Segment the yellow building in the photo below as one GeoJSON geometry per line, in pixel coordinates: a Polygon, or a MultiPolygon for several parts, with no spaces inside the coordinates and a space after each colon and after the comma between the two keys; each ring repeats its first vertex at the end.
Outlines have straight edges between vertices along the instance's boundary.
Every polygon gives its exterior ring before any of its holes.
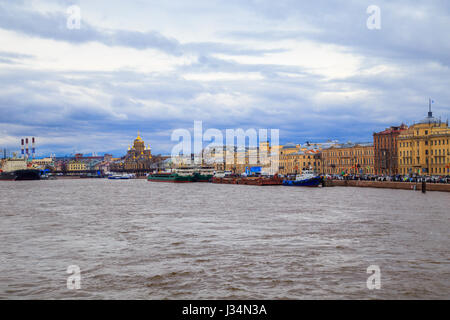
{"type": "Polygon", "coordinates": [[[336,145],[322,151],[322,161],[323,165],[322,172],[325,174],[374,174],[374,148],[372,143],[358,144],[348,143],[346,144],[336,145]]]}
{"type": "Polygon", "coordinates": [[[69,172],[72,171],[83,171],[87,170],[87,166],[85,162],[79,161],[70,161],[67,167],[67,169],[69,172]]]}
{"type": "Polygon", "coordinates": [[[33,159],[31,162],[33,167],[36,168],[44,168],[47,166],[53,166],[54,164],[54,159],[50,157],[46,157],[48,158],[38,159],[33,159]]]}
{"type": "Polygon", "coordinates": [[[277,157],[281,148],[280,145],[270,146],[269,142],[261,142],[258,147],[253,147],[239,148],[235,146],[221,146],[213,147],[209,150],[205,150],[203,156],[204,164],[213,165],[216,171],[230,171],[239,174],[244,173],[247,168],[256,167],[261,167],[262,172],[266,174],[273,174],[278,173],[278,168],[279,162],[277,157]]]}
{"type": "Polygon", "coordinates": [[[320,150],[316,149],[310,150],[283,153],[281,156],[279,173],[283,175],[296,174],[301,174],[303,170],[313,170],[318,173],[322,172],[321,171],[321,157],[320,150]]]}
{"type": "Polygon", "coordinates": [[[450,129],[447,122],[445,123],[432,116],[431,106],[427,117],[421,121],[411,126],[399,135],[397,143],[398,149],[399,173],[404,175],[408,174],[427,175],[450,175],[450,150],[449,145],[450,133],[450,129]]]}

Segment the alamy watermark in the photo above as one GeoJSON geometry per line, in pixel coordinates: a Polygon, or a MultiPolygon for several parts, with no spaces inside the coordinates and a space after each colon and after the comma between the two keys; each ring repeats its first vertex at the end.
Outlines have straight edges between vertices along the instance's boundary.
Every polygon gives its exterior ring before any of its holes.
{"type": "Polygon", "coordinates": [[[379,6],[375,5],[371,5],[367,7],[366,13],[370,15],[366,21],[366,25],[369,30],[380,30],[381,28],[381,10],[379,6]]]}
{"type": "Polygon", "coordinates": [[[79,266],[75,265],[69,265],[67,269],[67,274],[71,274],[67,279],[67,289],[72,290],[77,290],[81,289],[81,271],[79,266]]]}
{"type": "Polygon", "coordinates": [[[81,9],[80,7],[76,5],[71,5],[73,6],[68,7],[66,11],[68,15],[66,23],[67,28],[71,30],[78,29],[82,28],[81,27],[81,9]]]}
{"type": "Polygon", "coordinates": [[[279,155],[271,148],[279,146],[279,129],[258,129],[250,128],[246,130],[241,128],[225,130],[225,137],[222,130],[214,128],[210,128],[203,132],[203,121],[194,121],[193,133],[187,129],[177,129],[172,132],[171,140],[178,143],[172,149],[171,154],[172,162],[177,163],[184,163],[190,165],[195,165],[221,163],[229,165],[259,165],[278,169],[279,155]]]}
{"type": "Polygon", "coordinates": [[[366,282],[367,288],[370,290],[378,289],[377,290],[381,289],[381,271],[379,266],[377,265],[370,265],[367,269],[367,274],[371,274],[368,278],[366,282]]]}

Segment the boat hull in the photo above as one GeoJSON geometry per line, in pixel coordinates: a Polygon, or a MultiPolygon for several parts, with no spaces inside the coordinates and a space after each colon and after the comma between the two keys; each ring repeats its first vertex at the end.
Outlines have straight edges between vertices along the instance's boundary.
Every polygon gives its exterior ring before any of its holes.
{"type": "Polygon", "coordinates": [[[193,177],[191,176],[182,176],[175,174],[165,175],[161,174],[157,174],[155,175],[149,175],[147,178],[148,181],[153,182],[164,182],[179,183],[183,183],[194,182],[193,177]]]}
{"type": "Polygon", "coordinates": [[[24,170],[18,170],[11,172],[2,172],[0,175],[0,181],[17,181],[36,180],[40,180],[41,176],[40,175],[40,170],[26,169],[24,170]]]}
{"type": "Polygon", "coordinates": [[[295,186],[312,187],[316,187],[320,185],[322,181],[321,177],[314,177],[314,178],[303,180],[283,180],[283,185],[288,186],[295,186]]]}
{"type": "Polygon", "coordinates": [[[212,183],[225,184],[230,184],[253,185],[263,186],[268,185],[280,185],[282,184],[282,180],[280,178],[276,177],[272,177],[268,178],[264,177],[223,177],[216,177],[212,178],[212,183]]]}
{"type": "Polygon", "coordinates": [[[193,181],[196,182],[210,182],[213,177],[213,175],[203,174],[195,173],[193,176],[193,181]]]}

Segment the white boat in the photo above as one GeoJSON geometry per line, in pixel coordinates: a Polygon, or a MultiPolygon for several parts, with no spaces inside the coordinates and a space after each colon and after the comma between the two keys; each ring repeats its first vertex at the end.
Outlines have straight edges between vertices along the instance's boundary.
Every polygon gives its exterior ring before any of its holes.
{"type": "Polygon", "coordinates": [[[134,179],[135,177],[135,175],[133,174],[113,174],[109,176],[108,179],[114,179],[119,180],[130,179],[134,179]]]}
{"type": "Polygon", "coordinates": [[[232,172],[230,171],[215,171],[213,174],[214,177],[217,178],[222,178],[232,174],[232,172]]]}

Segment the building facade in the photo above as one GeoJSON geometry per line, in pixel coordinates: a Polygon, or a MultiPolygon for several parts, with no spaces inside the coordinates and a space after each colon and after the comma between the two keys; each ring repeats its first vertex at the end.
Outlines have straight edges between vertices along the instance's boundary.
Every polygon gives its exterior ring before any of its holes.
{"type": "Polygon", "coordinates": [[[318,173],[322,172],[321,159],[321,154],[320,150],[314,149],[316,150],[308,150],[288,153],[281,155],[279,173],[283,175],[300,174],[305,170],[313,170],[318,173]]]}
{"type": "MultiPolygon", "coordinates": [[[[204,149],[202,157],[203,160],[202,165],[208,165],[213,166],[216,171],[229,171],[238,174],[244,173],[249,169],[253,167],[261,167],[261,174],[273,174],[278,173],[278,167],[279,163],[278,158],[278,151],[281,146],[270,146],[268,142],[261,142],[258,147],[245,147],[240,148],[236,146],[217,146],[204,149]]],[[[192,159],[195,157],[192,154],[192,159]]]]}
{"type": "Polygon", "coordinates": [[[137,137],[134,141],[132,146],[129,147],[126,155],[119,161],[114,162],[110,166],[110,171],[125,171],[132,172],[139,171],[137,172],[152,171],[152,157],[150,145],[146,147],[144,142],[139,133],[137,137]]]}
{"type": "Polygon", "coordinates": [[[13,159],[7,159],[0,161],[0,171],[7,172],[9,172],[19,170],[24,170],[28,168],[27,160],[23,159],[15,158],[13,159]]]}
{"type": "Polygon", "coordinates": [[[349,143],[345,144],[335,145],[327,149],[322,149],[322,173],[327,174],[343,175],[346,174],[374,174],[374,148],[372,143],[361,143],[357,144],[349,143]]]}
{"type": "Polygon", "coordinates": [[[448,126],[448,121],[445,123],[433,116],[430,108],[427,118],[411,126],[406,130],[401,132],[398,138],[398,147],[399,173],[405,175],[450,175],[450,150],[449,146],[450,134],[450,129],[448,126]]]}
{"type": "Polygon", "coordinates": [[[70,161],[67,166],[67,171],[71,172],[86,171],[87,169],[87,163],[83,161],[75,160],[71,161],[70,161]]]}
{"type": "Polygon", "coordinates": [[[397,138],[401,132],[407,129],[406,125],[403,124],[399,126],[393,126],[382,131],[373,134],[374,156],[374,166],[375,174],[380,175],[394,175],[399,174],[398,165],[398,161],[397,138]]]}

